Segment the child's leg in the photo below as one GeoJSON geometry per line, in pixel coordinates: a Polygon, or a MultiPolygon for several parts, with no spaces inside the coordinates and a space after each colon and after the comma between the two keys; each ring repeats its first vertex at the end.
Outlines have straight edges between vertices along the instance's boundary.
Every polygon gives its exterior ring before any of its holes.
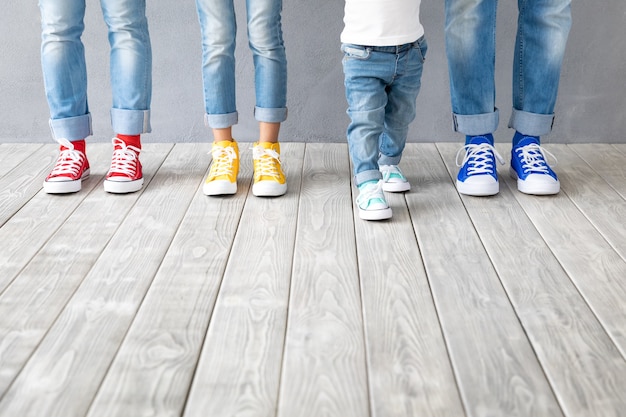
{"type": "Polygon", "coordinates": [[[287,190],[286,180],[281,165],[278,137],[281,123],[286,120],[287,114],[286,101],[287,67],[285,50],[282,35],[281,20],[282,0],[256,0],[247,2],[249,46],[253,54],[255,70],[255,84],[256,96],[255,117],[259,124],[259,141],[254,145],[253,152],[254,182],[252,190],[255,196],[279,196],[285,194],[287,190]]]}
{"type": "Polygon", "coordinates": [[[280,127],[280,123],[259,122],[259,127],[260,131],[259,138],[259,142],[264,142],[277,143],[279,135],[280,127]]]}
{"type": "Polygon", "coordinates": [[[128,193],[140,190],[144,182],[139,155],[141,151],[141,134],[150,132],[150,108],[152,88],[152,53],[147,21],[145,0],[101,0],[103,16],[109,30],[111,78],[113,101],[111,116],[113,130],[118,135],[112,140],[114,146],[110,169],[104,182],[105,191],[113,193],[128,193]]]}
{"type": "Polygon", "coordinates": [[[255,88],[256,98],[255,117],[261,124],[261,140],[277,141],[279,126],[275,125],[287,120],[286,98],[287,84],[287,62],[282,33],[281,20],[282,0],[256,0],[247,2],[248,12],[248,29],[249,45],[253,55],[255,71],[255,88]]]}
{"type": "Polygon", "coordinates": [[[347,137],[350,155],[352,162],[357,187],[367,181],[377,181],[382,178],[378,168],[379,148],[379,140],[383,130],[387,100],[386,85],[392,81],[395,54],[375,53],[362,46],[350,45],[343,45],[344,56],[343,63],[345,92],[348,105],[348,113],[350,121],[347,131],[347,137]],[[389,65],[384,65],[385,58],[389,58],[389,65]]]}
{"type": "Polygon", "coordinates": [[[91,134],[91,126],[87,101],[87,77],[84,48],[81,38],[84,28],[85,3],[80,1],[54,0],[41,0],[39,4],[41,13],[42,30],[41,59],[45,89],[50,111],[52,132],[55,139],[66,139],[70,141],[81,140],[91,134]]]}
{"type": "Polygon", "coordinates": [[[380,144],[380,154],[379,165],[398,165],[400,161],[406,142],[409,126],[416,116],[416,100],[420,90],[423,64],[427,48],[425,38],[421,38],[412,48],[398,54],[398,68],[393,82],[388,88],[388,100],[385,110],[385,129],[381,137],[380,144]]]}
{"type": "Polygon", "coordinates": [[[216,128],[212,129],[212,131],[214,139],[214,143],[225,141],[233,141],[232,134],[232,127],[229,127],[225,128],[216,128]]]}
{"type": "MultiPolygon", "coordinates": [[[[208,126],[215,130],[229,128],[238,123],[238,113],[236,108],[235,63],[236,18],[233,0],[196,0],[196,4],[202,39],[202,66],[203,88],[206,114],[205,119],[208,126]]],[[[218,132],[215,141],[228,140],[218,132]]]]}
{"type": "Polygon", "coordinates": [[[152,87],[152,53],[147,21],[145,0],[102,0],[101,4],[104,18],[109,30],[111,78],[113,104],[111,114],[113,131],[119,134],[134,136],[150,132],[150,110],[152,87]]]}
{"type": "Polygon", "coordinates": [[[78,192],[81,188],[81,182],[89,176],[89,164],[86,156],[84,139],[92,134],[91,120],[87,102],[87,77],[83,44],[81,40],[84,24],[85,3],[80,1],[41,0],[39,4],[41,13],[42,31],[41,58],[46,94],[50,112],[50,125],[52,136],[60,145],[60,152],[55,165],[43,183],[44,191],[52,194],[78,192]]]}
{"type": "Polygon", "coordinates": [[[387,94],[386,89],[393,79],[395,64],[395,54],[388,52],[379,52],[360,46],[343,44],[342,49],[344,53],[343,65],[345,80],[345,91],[348,104],[348,113],[351,120],[347,130],[347,136],[350,156],[353,164],[356,184],[359,189],[359,193],[356,199],[360,219],[369,220],[380,220],[387,219],[392,216],[392,212],[384,196],[382,188],[382,175],[378,167],[379,149],[379,141],[383,131],[387,101],[387,94]]]}

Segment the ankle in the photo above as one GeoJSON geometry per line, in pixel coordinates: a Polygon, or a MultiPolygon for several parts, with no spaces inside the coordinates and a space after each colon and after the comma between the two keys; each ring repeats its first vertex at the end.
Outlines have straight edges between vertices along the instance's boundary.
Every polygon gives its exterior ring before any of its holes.
{"type": "MultiPolygon", "coordinates": [[[[71,143],[76,151],[78,151],[84,154],[86,154],[86,142],[83,138],[82,140],[71,141],[71,143]]],[[[61,145],[60,148],[62,150],[67,149],[65,146],[61,145]]]]}
{"type": "Polygon", "coordinates": [[[127,146],[132,146],[141,149],[141,142],[140,135],[129,135],[117,134],[116,136],[123,141],[124,141],[127,146]]]}
{"type": "Polygon", "coordinates": [[[513,147],[517,147],[521,140],[525,138],[531,138],[536,140],[539,145],[540,141],[540,137],[539,136],[525,135],[521,133],[518,131],[516,131],[515,134],[512,139],[512,143],[513,147]]]}
{"type": "Polygon", "coordinates": [[[363,182],[364,183],[359,184],[357,188],[360,190],[369,185],[374,185],[378,183],[378,180],[374,179],[363,182]]]}
{"type": "Polygon", "coordinates": [[[484,137],[493,147],[494,143],[494,138],[492,133],[486,133],[488,134],[476,135],[466,135],[465,143],[466,145],[470,144],[473,138],[480,137],[484,137]]]}

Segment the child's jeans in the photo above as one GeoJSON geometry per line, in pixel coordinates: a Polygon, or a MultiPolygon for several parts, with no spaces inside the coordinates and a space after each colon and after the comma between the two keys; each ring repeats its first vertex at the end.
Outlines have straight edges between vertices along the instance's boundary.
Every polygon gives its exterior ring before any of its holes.
{"type": "MultiPolygon", "coordinates": [[[[234,0],[195,0],[201,29],[203,54],[202,65],[206,115],[205,119],[210,128],[227,128],[237,123],[238,115],[236,104],[235,75],[235,56],[236,24],[234,0]]],[[[282,0],[246,0],[248,39],[252,51],[255,70],[255,90],[256,96],[255,117],[259,122],[278,123],[283,122],[287,118],[286,99],[287,77],[287,64],[281,25],[282,0]]]]}
{"type": "MultiPolygon", "coordinates": [[[[39,0],[41,15],[42,33],[41,58],[46,92],[51,115],[50,125],[54,139],[80,140],[92,134],[91,121],[87,99],[87,77],[84,48],[81,38],[84,28],[85,0],[39,0]]],[[[110,69],[113,104],[111,112],[112,126],[115,133],[134,135],[150,131],[150,109],[152,81],[151,77],[152,55],[145,10],[145,0],[101,0],[101,7],[108,30],[110,46],[110,69]]]]}
{"type": "Polygon", "coordinates": [[[344,53],[343,64],[345,79],[345,89],[348,106],[347,112],[351,120],[347,132],[349,151],[354,168],[355,182],[357,186],[367,181],[382,179],[378,165],[398,165],[405,146],[409,125],[416,117],[416,99],[420,89],[423,64],[427,49],[426,39],[422,37],[414,43],[397,46],[363,46],[344,43],[341,48],[344,53]]]}

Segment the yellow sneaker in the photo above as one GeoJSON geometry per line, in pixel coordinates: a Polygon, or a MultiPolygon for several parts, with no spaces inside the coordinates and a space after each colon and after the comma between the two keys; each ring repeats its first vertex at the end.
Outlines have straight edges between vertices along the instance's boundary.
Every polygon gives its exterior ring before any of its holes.
{"type": "Polygon", "coordinates": [[[211,153],[213,159],[209,173],[203,186],[203,190],[204,194],[209,196],[218,195],[235,194],[237,191],[237,185],[236,181],[239,168],[239,153],[237,143],[234,141],[222,141],[213,143],[211,153]]]}
{"type": "Polygon", "coordinates": [[[281,168],[280,153],[280,143],[258,142],[253,145],[253,158],[254,180],[252,191],[255,196],[280,196],[286,194],[287,186],[285,176],[281,168]]]}

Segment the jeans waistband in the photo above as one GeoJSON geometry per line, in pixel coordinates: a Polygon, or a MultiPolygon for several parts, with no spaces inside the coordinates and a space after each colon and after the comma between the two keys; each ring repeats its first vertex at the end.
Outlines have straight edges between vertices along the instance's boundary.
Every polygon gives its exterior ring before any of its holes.
{"type": "Polygon", "coordinates": [[[380,52],[393,53],[398,54],[414,48],[418,46],[422,40],[423,36],[414,42],[401,45],[391,46],[366,46],[366,48],[372,51],[380,52]]]}

